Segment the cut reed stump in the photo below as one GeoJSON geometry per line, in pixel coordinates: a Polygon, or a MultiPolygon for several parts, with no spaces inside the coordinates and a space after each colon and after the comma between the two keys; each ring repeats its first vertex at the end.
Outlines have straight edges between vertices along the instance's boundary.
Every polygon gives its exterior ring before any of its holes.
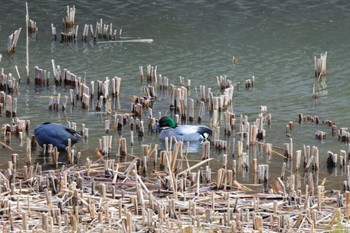
{"type": "Polygon", "coordinates": [[[8,38],[7,47],[7,53],[9,54],[13,54],[15,51],[15,49],[17,45],[18,39],[20,35],[21,31],[22,28],[20,28],[18,29],[11,34],[8,38]]]}
{"type": "Polygon", "coordinates": [[[73,27],[75,23],[75,13],[76,9],[74,5],[72,7],[68,6],[67,5],[66,17],[62,19],[63,21],[63,25],[67,28],[73,27]]]}
{"type": "Polygon", "coordinates": [[[327,56],[327,52],[326,52],[323,54],[321,53],[319,58],[318,59],[315,55],[314,59],[315,73],[315,77],[318,78],[326,75],[326,66],[327,56]]]}

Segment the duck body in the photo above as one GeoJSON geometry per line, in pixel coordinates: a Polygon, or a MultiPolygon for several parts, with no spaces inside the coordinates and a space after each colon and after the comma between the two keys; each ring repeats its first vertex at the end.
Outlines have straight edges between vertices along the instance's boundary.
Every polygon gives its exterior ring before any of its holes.
{"type": "Polygon", "coordinates": [[[35,129],[34,130],[34,134],[37,141],[42,148],[44,144],[48,145],[51,144],[56,147],[60,150],[64,150],[68,145],[68,139],[72,140],[71,141],[71,145],[73,145],[79,141],[82,138],[81,135],[71,128],[63,124],[46,122],[46,123],[41,124],[37,125],[35,129]]]}
{"type": "Polygon", "coordinates": [[[159,121],[159,127],[161,131],[160,130],[159,139],[164,141],[167,136],[169,138],[174,137],[178,140],[187,141],[200,141],[200,142],[205,140],[212,134],[212,130],[207,126],[203,125],[177,125],[174,120],[170,117],[162,117],[159,121]]]}

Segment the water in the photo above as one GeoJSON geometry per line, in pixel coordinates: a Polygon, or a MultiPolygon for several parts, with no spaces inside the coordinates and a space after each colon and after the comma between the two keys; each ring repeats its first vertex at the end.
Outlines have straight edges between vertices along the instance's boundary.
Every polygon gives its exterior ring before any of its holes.
{"type": "MultiPolygon", "coordinates": [[[[130,112],[130,95],[141,95],[142,85],[140,84],[138,66],[151,64],[158,66],[158,73],[168,77],[171,83],[179,86],[179,75],[192,81],[191,96],[195,98],[195,86],[204,85],[213,89],[215,94],[220,94],[216,81],[216,76],[225,75],[232,81],[241,83],[241,89],[234,94],[233,110],[237,117],[243,114],[248,116],[251,123],[258,115],[261,105],[266,105],[273,120],[271,127],[267,129],[266,141],[280,147],[289,140],[285,132],[286,125],[290,120],[294,121],[294,128],[291,133],[294,143],[294,150],[300,149],[303,144],[319,147],[321,170],[319,174],[320,180],[325,177],[331,181],[327,184],[338,188],[345,170],[338,168],[329,173],[325,167],[328,149],[337,154],[342,149],[347,151],[347,145],[330,136],[330,128],[323,125],[316,126],[312,123],[298,124],[298,114],[319,116],[321,120],[326,119],[334,120],[338,127],[348,127],[347,75],[349,43],[350,2],[344,1],[237,1],[152,1],[130,1],[126,2],[108,1],[97,2],[80,0],[75,2],[76,10],[76,22],[79,26],[79,36],[85,23],[95,25],[102,18],[105,23],[112,23],[115,29],[123,29],[123,36],[137,38],[152,38],[154,43],[124,43],[96,44],[92,42],[62,43],[52,40],[51,31],[51,22],[56,26],[58,35],[62,28],[62,20],[66,15],[66,8],[70,1],[30,1],[29,6],[30,18],[38,23],[39,33],[30,39],[30,76],[34,77],[34,65],[52,72],[51,59],[55,60],[56,64],[80,76],[86,76],[88,82],[116,76],[122,77],[122,88],[120,96],[113,109],[119,113],[130,112]],[[326,51],[328,52],[326,81],[328,94],[318,99],[312,99],[312,87],[316,80],[314,76],[314,56],[318,56],[326,51]],[[244,81],[255,75],[254,89],[244,90],[244,81]],[[322,141],[316,140],[314,134],[317,129],[327,132],[327,139],[322,141]],[[232,55],[238,58],[238,62],[234,67],[231,62],[232,55]]],[[[0,44],[3,56],[0,66],[4,68],[6,73],[16,74],[15,65],[19,67],[22,78],[18,100],[17,116],[21,119],[30,119],[32,126],[29,134],[33,134],[34,126],[45,121],[62,122],[73,121],[80,125],[84,122],[89,129],[89,140],[77,145],[78,150],[88,151],[85,156],[96,157],[89,149],[98,147],[98,139],[104,135],[103,124],[108,117],[102,114],[95,114],[92,109],[88,111],[81,110],[79,106],[69,108],[64,112],[53,112],[48,110],[48,97],[54,94],[69,95],[69,88],[50,86],[46,88],[36,87],[32,82],[27,85],[25,81],[25,4],[21,1],[5,1],[0,10],[0,44]],[[6,50],[7,36],[20,27],[23,28],[15,54],[8,56],[6,50]]],[[[260,156],[259,163],[270,163],[270,174],[279,175],[283,161],[279,156],[270,157],[260,156]]],[[[153,105],[155,115],[169,109],[169,100],[163,97],[153,105]]],[[[133,149],[136,154],[141,143],[158,143],[157,136],[147,136],[142,141],[135,144],[133,149]]],[[[253,174],[240,171],[236,178],[245,183],[251,183],[253,174]]],[[[24,154],[25,148],[14,140],[10,143],[15,153],[24,154]]],[[[9,158],[9,152],[2,148],[0,155],[4,168],[9,158]]],[[[214,153],[215,160],[213,166],[221,166],[222,153],[214,153]]],[[[0,119],[1,124],[10,123],[11,119],[3,115],[0,119]]],[[[205,114],[202,123],[209,124],[211,115],[205,114]]]]}

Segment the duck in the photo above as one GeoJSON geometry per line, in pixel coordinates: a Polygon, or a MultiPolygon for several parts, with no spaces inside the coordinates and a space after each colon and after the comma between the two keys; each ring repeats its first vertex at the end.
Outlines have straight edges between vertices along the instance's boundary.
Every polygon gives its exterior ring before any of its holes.
{"type": "Polygon", "coordinates": [[[68,139],[72,140],[71,141],[71,145],[73,145],[78,142],[82,139],[82,136],[73,129],[69,127],[66,125],[59,123],[45,122],[45,123],[37,125],[34,130],[34,134],[37,142],[42,148],[44,144],[48,145],[51,144],[55,147],[60,150],[65,150],[68,145],[68,139]]]}
{"type": "Polygon", "coordinates": [[[197,141],[202,142],[208,139],[208,137],[212,135],[212,128],[211,130],[208,126],[202,125],[177,125],[175,121],[172,117],[165,116],[161,118],[160,118],[158,122],[158,127],[160,130],[159,139],[163,141],[167,138],[175,137],[178,140],[187,141],[191,142],[192,141],[197,141]]]}

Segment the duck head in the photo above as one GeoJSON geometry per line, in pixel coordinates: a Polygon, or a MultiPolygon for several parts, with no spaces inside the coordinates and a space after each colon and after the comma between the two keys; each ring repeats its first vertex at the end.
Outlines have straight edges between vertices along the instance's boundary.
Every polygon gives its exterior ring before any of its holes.
{"type": "Polygon", "coordinates": [[[177,126],[177,125],[174,119],[170,117],[165,116],[165,117],[160,118],[159,122],[158,123],[158,127],[161,128],[168,127],[172,128],[176,128],[177,126]]]}

